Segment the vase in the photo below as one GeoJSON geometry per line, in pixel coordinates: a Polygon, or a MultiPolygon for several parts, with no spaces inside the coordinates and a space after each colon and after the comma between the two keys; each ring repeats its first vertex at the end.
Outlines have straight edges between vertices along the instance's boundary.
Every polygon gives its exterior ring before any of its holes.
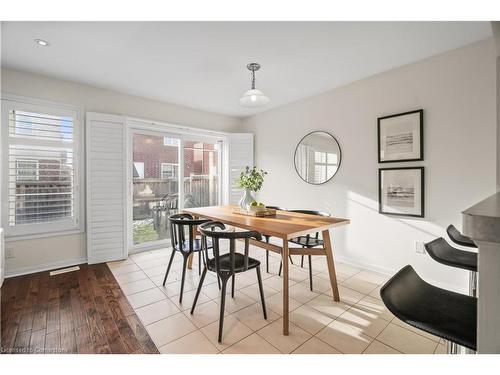
{"type": "Polygon", "coordinates": [[[240,198],[239,205],[241,209],[246,211],[252,202],[256,199],[252,196],[251,191],[250,189],[246,189],[245,188],[243,197],[241,199],[240,198]]]}

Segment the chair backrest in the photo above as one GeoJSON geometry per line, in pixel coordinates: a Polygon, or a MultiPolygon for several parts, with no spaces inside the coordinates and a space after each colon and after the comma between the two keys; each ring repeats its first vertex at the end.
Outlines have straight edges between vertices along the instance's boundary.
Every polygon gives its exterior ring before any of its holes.
{"type": "Polygon", "coordinates": [[[262,237],[260,233],[255,231],[238,231],[228,230],[222,222],[216,221],[211,221],[200,225],[199,229],[202,235],[202,244],[204,251],[204,256],[207,263],[210,260],[207,243],[207,237],[210,237],[212,241],[213,253],[215,264],[216,272],[220,273],[220,264],[219,259],[221,255],[220,252],[220,240],[229,239],[230,268],[229,275],[234,274],[235,258],[236,240],[240,239],[244,239],[244,269],[248,270],[249,243],[250,237],[260,241],[262,237]]]}
{"type": "Polygon", "coordinates": [[[180,214],[174,214],[169,216],[170,229],[171,237],[171,242],[173,249],[178,249],[182,250],[184,245],[186,242],[185,228],[188,227],[188,249],[190,252],[193,251],[194,245],[193,246],[195,237],[193,231],[193,226],[197,226],[211,221],[207,219],[195,219],[189,214],[182,213],[180,214]]]}
{"type": "Polygon", "coordinates": [[[477,245],[468,237],[463,235],[457,230],[455,226],[451,225],[450,224],[447,228],[447,233],[450,239],[455,243],[462,246],[468,247],[477,248],[477,245]]]}
{"type": "MultiPolygon", "coordinates": [[[[289,212],[293,212],[305,214],[320,216],[326,217],[330,217],[332,215],[330,214],[325,212],[314,210],[307,210],[297,209],[295,210],[288,210],[289,212]]],[[[315,234],[315,238],[319,238],[319,232],[316,232],[315,234]]],[[[310,238],[310,234],[308,234],[304,237],[309,238],[310,238]]]]}

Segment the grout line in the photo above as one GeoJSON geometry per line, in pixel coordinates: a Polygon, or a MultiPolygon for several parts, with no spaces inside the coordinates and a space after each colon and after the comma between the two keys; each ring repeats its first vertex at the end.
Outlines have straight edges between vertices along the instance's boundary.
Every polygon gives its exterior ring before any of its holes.
{"type": "MultiPolygon", "coordinates": [[[[259,302],[254,300],[254,303],[241,308],[234,311],[226,315],[225,317],[231,316],[250,330],[251,332],[250,334],[246,335],[237,341],[232,344],[221,350],[213,344],[206,334],[201,330],[209,325],[217,321],[212,322],[199,328],[191,322],[196,329],[169,342],[161,346],[162,347],[182,338],[194,332],[198,331],[202,333],[202,335],[206,337],[209,342],[218,352],[220,355],[224,351],[240,342],[255,333],[261,338],[282,353],[283,352],[258,333],[263,329],[278,320],[283,318],[282,314],[278,313],[266,306],[270,310],[274,312],[274,313],[278,315],[278,319],[275,320],[266,324],[257,330],[254,330],[242,321],[238,319],[234,314],[240,311],[255,304],[260,304],[259,302]]],[[[181,310],[171,299],[179,295],[169,296],[164,293],[158,285],[156,285],[150,276],[145,273],[143,268],[139,264],[138,265],[134,259],[129,257],[130,260],[145,274],[146,278],[150,280],[154,284],[156,288],[160,289],[160,290],[170,302],[174,303],[179,311],[173,314],[172,314],[165,318],[160,319],[154,322],[148,324],[148,325],[153,324],[161,320],[166,319],[179,314],[180,312],[184,316],[189,319],[186,315],[186,310],[181,310]]],[[[362,300],[380,286],[378,285],[367,293],[360,292],[343,284],[343,282],[338,282],[343,287],[348,289],[359,294],[363,295],[363,297],[354,303],[348,303],[349,307],[332,321],[336,321],[341,315],[348,311],[362,300]]],[[[328,346],[336,350],[340,353],[344,353],[330,344],[320,339],[317,335],[324,327],[319,332],[313,335],[303,343],[293,350],[290,354],[294,352],[314,337],[322,342],[328,346]]],[[[363,352],[375,341],[377,341],[399,352],[399,350],[377,340],[377,337],[381,334],[383,330],[376,337],[372,339],[368,345],[363,351],[363,352]]],[[[256,281],[255,283],[249,285],[245,285],[244,287],[235,289],[243,293],[247,297],[253,300],[253,298],[241,290],[247,288],[257,285],[256,281]]],[[[214,298],[209,298],[211,297],[204,295],[209,299],[203,304],[205,304],[211,301],[217,303],[218,296],[214,298]]],[[[268,285],[265,286],[277,292],[270,297],[272,297],[277,294],[282,294],[282,291],[275,289],[268,285]]],[[[361,268],[360,270],[348,277],[343,281],[345,281],[357,275],[363,271],[361,268]]],[[[328,294],[328,290],[324,292],[314,292],[320,295],[325,295],[328,297],[332,297],[328,294]]],[[[296,300],[299,304],[297,307],[297,309],[302,306],[307,305],[310,301],[303,303],[297,300],[296,300]]],[[[308,281],[306,279],[294,283],[294,285],[303,282],[308,281]]],[[[384,330],[392,323],[393,317],[388,323],[384,330]]],[[[399,327],[416,334],[419,334],[403,327],[399,327]]],[[[435,351],[439,345],[439,341],[438,341],[434,350],[435,351]]],[[[278,274],[269,277],[269,278],[277,276],[281,278],[278,274]]],[[[155,345],[159,351],[159,348],[155,341],[155,345]]],[[[167,247],[167,250],[171,250],[171,247],[167,247]]],[[[296,267],[300,270],[302,268],[299,266],[296,267]]],[[[140,307],[144,307],[150,305],[148,304],[140,307]]],[[[143,291],[149,290],[154,288],[150,288],[143,291]]],[[[151,260],[156,259],[153,256],[151,260]]],[[[136,281],[145,280],[145,279],[136,280],[136,281]]],[[[153,254],[149,250],[148,253],[153,254]]],[[[421,336],[428,339],[427,337],[420,335],[421,336]]],[[[151,304],[155,303],[160,301],[156,301],[151,304]]],[[[140,292],[134,293],[130,295],[132,295],[140,292]]],[[[137,310],[133,308],[134,312],[137,310]]],[[[295,325],[292,321],[290,323],[295,325]]],[[[136,272],[135,270],[130,272],[136,272]]],[[[175,280],[171,283],[176,282],[175,280]]],[[[319,310],[312,308],[317,311],[319,310]]],[[[371,284],[376,284],[375,282],[371,284]]],[[[322,271],[317,272],[321,273],[322,271]]],[[[118,283],[120,286],[122,285],[118,283]]],[[[141,319],[141,323],[143,323],[141,319]]],[[[305,331],[309,334],[309,332],[305,331]]],[[[154,276],[157,277],[158,275],[154,276]]]]}

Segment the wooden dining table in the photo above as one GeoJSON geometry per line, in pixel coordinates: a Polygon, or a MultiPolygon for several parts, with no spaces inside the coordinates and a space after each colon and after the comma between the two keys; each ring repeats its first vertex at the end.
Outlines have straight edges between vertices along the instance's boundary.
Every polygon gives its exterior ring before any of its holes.
{"type": "Polygon", "coordinates": [[[283,335],[289,335],[289,255],[302,255],[325,256],[327,263],[334,302],[340,300],[336,276],[332,242],[329,229],[339,226],[349,224],[349,219],[321,216],[285,211],[277,211],[275,216],[258,217],[243,215],[234,211],[238,206],[228,205],[224,206],[218,206],[194,208],[188,208],[181,210],[185,213],[191,214],[194,218],[206,218],[224,223],[238,228],[257,231],[263,234],[281,239],[281,246],[252,239],[251,245],[280,254],[283,262],[283,335]],[[292,239],[321,231],[324,245],[323,249],[319,247],[306,249],[301,247],[289,247],[288,242],[292,239]]]}

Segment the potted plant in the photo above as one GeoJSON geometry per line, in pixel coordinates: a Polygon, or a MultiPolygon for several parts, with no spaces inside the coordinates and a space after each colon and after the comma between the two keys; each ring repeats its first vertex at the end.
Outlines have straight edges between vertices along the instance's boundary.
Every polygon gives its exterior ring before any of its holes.
{"type": "Polygon", "coordinates": [[[264,176],[268,174],[261,169],[257,169],[255,166],[251,167],[247,166],[240,174],[239,178],[236,182],[237,187],[244,189],[244,194],[239,203],[241,209],[248,210],[251,205],[255,200],[253,196],[252,197],[252,192],[256,192],[261,189],[264,181],[264,176]]]}

